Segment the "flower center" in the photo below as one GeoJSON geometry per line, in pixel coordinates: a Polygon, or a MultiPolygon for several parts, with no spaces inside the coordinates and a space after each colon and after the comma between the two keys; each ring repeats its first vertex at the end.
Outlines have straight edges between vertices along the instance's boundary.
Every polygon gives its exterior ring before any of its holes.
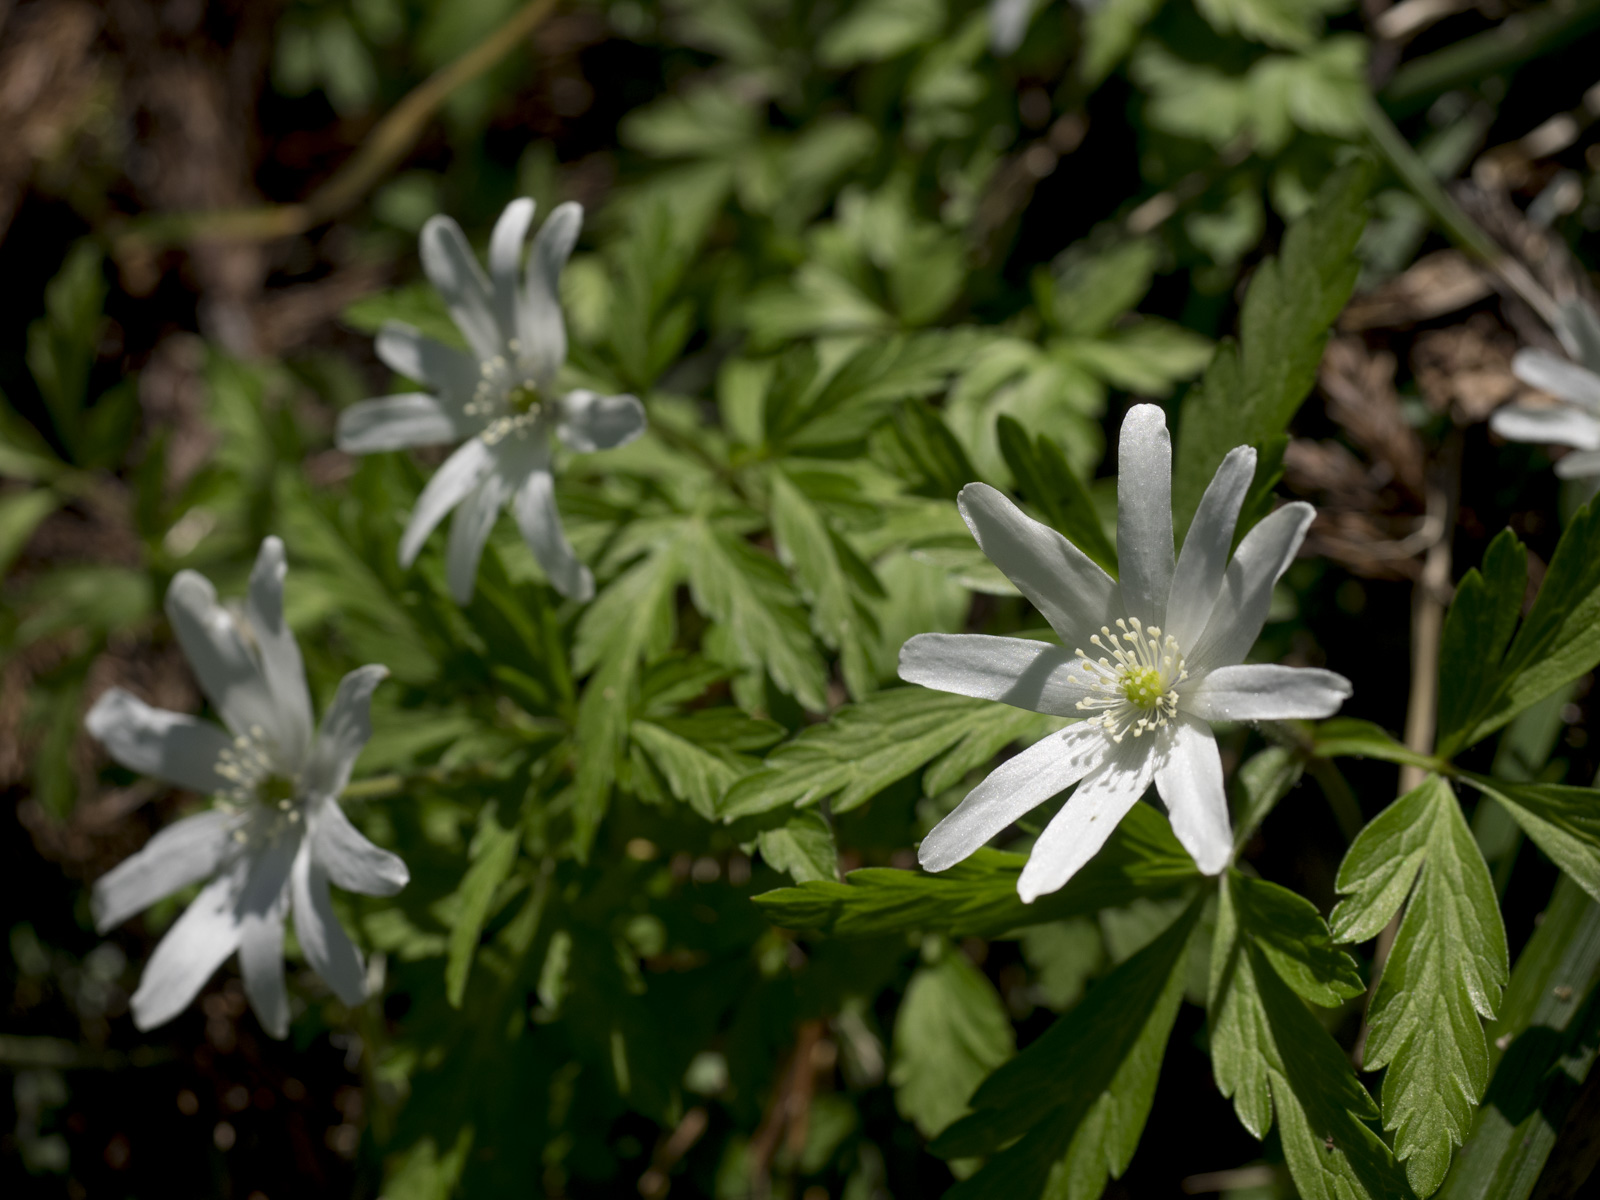
{"type": "Polygon", "coordinates": [[[1175,639],[1154,626],[1144,627],[1137,618],[1116,621],[1118,633],[1105,626],[1089,641],[1103,654],[1092,660],[1081,647],[1074,652],[1081,663],[1082,677],[1092,694],[1075,705],[1078,710],[1095,713],[1087,720],[1102,727],[1118,744],[1131,732],[1137,739],[1143,732],[1165,726],[1176,714],[1178,697],[1175,686],[1187,677],[1182,652],[1175,639]]]}
{"type": "Polygon", "coordinates": [[[262,729],[254,725],[247,735],[237,736],[231,745],[221,752],[214,770],[233,785],[217,795],[218,804],[226,810],[244,815],[247,819],[234,833],[234,839],[241,844],[258,839],[272,841],[301,820],[302,808],[297,781],[281,774],[262,729]]]}

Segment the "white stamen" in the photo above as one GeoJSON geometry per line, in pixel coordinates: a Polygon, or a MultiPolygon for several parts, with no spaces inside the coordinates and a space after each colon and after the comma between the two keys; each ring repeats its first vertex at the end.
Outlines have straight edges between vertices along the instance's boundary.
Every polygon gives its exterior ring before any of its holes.
{"type": "Polygon", "coordinates": [[[1145,628],[1136,617],[1117,621],[1118,634],[1105,627],[1089,641],[1112,658],[1091,659],[1082,648],[1075,650],[1087,685],[1094,694],[1076,703],[1076,709],[1097,713],[1088,721],[1105,729],[1114,742],[1120,743],[1130,731],[1134,737],[1166,725],[1176,714],[1178,697],[1175,686],[1187,678],[1183,655],[1177,641],[1154,626],[1145,628]]]}

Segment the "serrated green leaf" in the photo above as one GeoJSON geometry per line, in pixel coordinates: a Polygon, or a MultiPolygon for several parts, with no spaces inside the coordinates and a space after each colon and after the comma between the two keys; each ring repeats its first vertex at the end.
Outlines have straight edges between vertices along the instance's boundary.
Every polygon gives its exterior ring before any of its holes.
{"type": "Polygon", "coordinates": [[[741,666],[765,670],[777,686],[814,712],[827,709],[825,668],[812,639],[809,624],[779,564],[742,539],[700,520],[688,525],[682,549],[688,585],[697,608],[725,626],[741,666]]]}
{"type": "Polygon", "coordinates": [[[1370,1071],[1388,1067],[1383,1086],[1384,1127],[1395,1131],[1395,1149],[1417,1194],[1429,1196],[1443,1181],[1454,1146],[1462,1141],[1489,1079],[1487,1046],[1479,1017],[1492,1018],[1509,971],[1507,943],[1492,879],[1448,784],[1432,775],[1373,821],[1353,843],[1336,881],[1341,892],[1353,893],[1334,910],[1332,921],[1340,941],[1363,940],[1385,926],[1417,880],[1370,1008],[1365,1065],[1370,1071]]]}
{"type": "Polygon", "coordinates": [[[897,1109],[927,1137],[935,1137],[965,1110],[968,1098],[990,1072],[1015,1052],[1011,1022],[992,983],[961,953],[948,947],[935,965],[919,967],[908,984],[895,1020],[889,1081],[894,1090],[897,1109]]]}
{"type": "Polygon", "coordinates": [[[95,362],[107,288],[102,269],[102,250],[87,238],[71,246],[59,271],[45,288],[45,315],[28,326],[26,361],[45,403],[56,433],[75,460],[80,463],[86,429],[82,416],[88,397],[89,374],[95,362]]]}
{"type": "Polygon", "coordinates": [[[1590,895],[1600,901],[1600,790],[1555,784],[1514,783],[1466,773],[1463,777],[1502,805],[1533,842],[1590,895]]]}
{"type": "Polygon", "coordinates": [[[1065,339],[1051,343],[1050,352],[1057,361],[1069,363],[1117,388],[1156,399],[1170,396],[1177,383],[1201,373],[1215,349],[1208,339],[1176,325],[1153,318],[1144,318],[1125,328],[1115,330],[1095,339],[1065,339]]]}
{"type": "Polygon", "coordinates": [[[1410,1196],[1404,1177],[1384,1143],[1362,1121],[1378,1117],[1378,1108],[1358,1081],[1344,1053],[1275,970],[1272,962],[1255,940],[1264,916],[1248,907],[1262,893],[1239,886],[1244,877],[1231,871],[1222,888],[1214,941],[1209,1001],[1213,1072],[1221,1092],[1232,1099],[1241,1122],[1257,1138],[1265,1137],[1276,1115],[1285,1156],[1299,1194],[1313,1200],[1410,1196]]]}
{"type": "Polygon", "coordinates": [[[1198,877],[1193,861],[1176,840],[1166,819],[1148,805],[1136,805],[1124,818],[1100,852],[1062,889],[1028,905],[1015,893],[1025,856],[984,849],[939,875],[885,868],[867,868],[851,872],[844,883],[812,883],[765,893],[754,898],[774,924],[790,928],[819,930],[841,938],[937,929],[953,936],[989,935],[1140,900],[1176,895],[1198,877]]]}
{"type": "MultiPolygon", "coordinates": [[[[823,643],[839,653],[841,672],[852,698],[860,699],[874,690],[874,680],[866,648],[876,633],[876,621],[854,581],[860,577],[848,560],[855,555],[828,525],[821,512],[783,471],[775,471],[771,477],[771,523],[780,558],[795,574],[805,597],[811,604],[811,625],[823,643]]],[[[858,564],[875,585],[869,566],[858,564]]]]}
{"type": "Polygon", "coordinates": [[[1301,998],[1323,1007],[1334,1007],[1365,990],[1358,968],[1350,955],[1335,947],[1327,925],[1310,901],[1278,885],[1242,874],[1231,881],[1240,926],[1255,951],[1263,955],[1278,976],[1301,998]]]}
{"type": "Polygon", "coordinates": [[[1569,1150],[1568,1165],[1584,1153],[1582,1137],[1562,1138],[1576,1127],[1568,1123],[1586,1090],[1600,1045],[1594,1037],[1593,1006],[1585,1002],[1600,982],[1600,907],[1569,878],[1562,878],[1512,973],[1497,1018],[1485,1030],[1494,1073],[1471,1130],[1438,1196],[1443,1200],[1526,1200],[1535,1190],[1560,1139],[1569,1150]]]}
{"type": "Polygon", "coordinates": [[[1365,201],[1373,176],[1371,165],[1359,160],[1340,169],[1325,183],[1312,210],[1290,227],[1279,256],[1263,263],[1253,277],[1242,308],[1238,351],[1221,348],[1199,386],[1183,402],[1173,484],[1175,530],[1181,536],[1223,456],[1238,445],[1257,445],[1281,434],[1313,385],[1330,327],[1354,290],[1358,267],[1354,250],[1366,222],[1365,201]]]}
{"type": "Polygon", "coordinates": [[[492,907],[501,886],[507,879],[516,860],[521,834],[519,825],[502,826],[496,818],[494,806],[489,804],[483,811],[480,826],[471,848],[472,860],[457,892],[459,902],[450,935],[445,975],[447,997],[452,1008],[461,1008],[469,972],[485,923],[492,914],[492,907]]]}
{"type": "Polygon", "coordinates": [[[901,688],[883,692],[838,710],[827,723],[812,726],[768,755],[764,769],[738,783],[727,796],[723,814],[728,820],[788,805],[810,806],[830,797],[837,813],[860,806],[885,788],[939,758],[924,787],[931,792],[950,785],[1012,741],[1031,742],[1064,724],[1061,720],[1025,710],[918,688],[901,688]]]}
{"type": "Polygon", "coordinates": [[[1467,571],[1458,585],[1442,626],[1439,653],[1440,668],[1437,745],[1448,756],[1465,738],[1483,709],[1490,703],[1496,675],[1492,665],[1500,663],[1519,620],[1527,585],[1527,551],[1508,528],[1491,541],[1480,567],[1467,571]]]}
{"type": "Polygon", "coordinates": [[[636,719],[631,726],[631,737],[648,755],[665,778],[674,796],[690,805],[696,813],[708,820],[717,819],[719,803],[730,786],[757,766],[756,760],[719,747],[708,748],[691,741],[658,724],[636,719]]]}
{"type": "Polygon", "coordinates": [[[1095,922],[1087,917],[1074,917],[1024,928],[1018,935],[1019,948],[1036,978],[1035,992],[1039,1003],[1060,1013],[1072,1007],[1081,999],[1087,980],[1101,969],[1106,953],[1103,937],[1095,922]]]}
{"type": "Polygon", "coordinates": [[[973,1113],[948,1129],[931,1149],[946,1157],[995,1155],[982,1170],[947,1193],[954,1200],[1046,1196],[1063,1200],[1098,1197],[1108,1176],[1119,1177],[1130,1161],[1148,1115],[1166,1045],[1183,995],[1186,953],[1202,907],[1196,899],[1168,929],[1091,989],[1088,996],[1020,1055],[994,1073],[972,1097],[973,1113]]]}
{"type": "Polygon", "coordinates": [[[1048,523],[1062,533],[1089,557],[1115,577],[1117,566],[1116,552],[1102,525],[1097,511],[1084,486],[1072,470],[1059,446],[1043,433],[1032,443],[1023,427],[1009,416],[1001,415],[995,424],[1000,451],[1015,477],[1018,490],[1024,500],[1038,507],[1048,523]]]}
{"type": "MultiPolygon", "coordinates": [[[[1498,664],[1476,647],[1471,652],[1476,671],[1488,680],[1472,686],[1473,709],[1461,712],[1452,701],[1450,734],[1439,739],[1440,754],[1448,758],[1502,727],[1521,711],[1600,664],[1600,505],[1590,504],[1570,520],[1557,545],[1533,605],[1498,664]]],[[[1475,585],[1463,602],[1468,606],[1457,624],[1465,633],[1480,625],[1488,633],[1503,638],[1510,608],[1509,594],[1523,558],[1503,534],[1491,546],[1493,565],[1486,555],[1487,593],[1475,585]]]]}
{"type": "Polygon", "coordinates": [[[772,868],[789,874],[796,883],[815,881],[837,881],[839,876],[838,851],[832,829],[820,813],[813,811],[804,811],[791,814],[782,826],[759,832],[757,844],[760,855],[772,868]]]}

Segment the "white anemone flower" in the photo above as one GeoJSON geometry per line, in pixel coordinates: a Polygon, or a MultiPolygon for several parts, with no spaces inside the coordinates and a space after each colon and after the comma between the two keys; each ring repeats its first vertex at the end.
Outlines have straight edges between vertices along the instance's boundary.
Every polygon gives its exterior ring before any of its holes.
{"type": "Polygon", "coordinates": [[[91,900],[97,927],[103,933],[181,887],[210,880],[157,945],[130,1005],[141,1030],[162,1024],[183,1010],[222,962],[238,950],[246,995],[267,1033],[286,1037],[290,1015],[283,965],[284,922],[292,907],[297,938],[310,965],[346,1004],[359,1004],[367,995],[364,962],[331,908],[329,884],[369,895],[393,895],[410,879],[404,862],[367,840],[345,816],[338,799],[370,734],[370,696],[388,669],[370,664],[348,673],[316,730],[300,652],[283,614],[284,549],[278,538],[265,539],[240,610],[219,605],[212,583],[191,570],[176,575],[165,598],[167,615],[202,688],[228,727],[152,707],[119,687],[102,694],[86,717],[87,728],[123,766],[216,798],[214,808],[173,824],[96,882],[91,900]]]}
{"type": "Polygon", "coordinates": [[[960,510],[982,550],[1049,622],[1062,643],[980,635],[919,634],[906,642],[900,654],[900,678],[934,688],[1081,721],[1049,735],[993,770],[921,843],[918,861],[929,871],[941,871],[964,859],[1033,808],[1075,783],[1078,788],[1039,836],[1018,882],[1025,903],[1062,887],[1095,853],[1154,781],[1175,834],[1204,873],[1218,874],[1231,859],[1231,831],[1212,722],[1326,717],[1352,693],[1348,680],[1327,670],[1241,663],[1265,623],[1274,584],[1293,559],[1314,513],[1307,503],[1289,503],[1253,527],[1229,562],[1236,521],[1254,475],[1257,455],[1247,446],[1229,452],[1205,493],[1175,563],[1171,507],[1171,443],[1161,408],[1142,404],[1130,410],[1120,432],[1117,541],[1120,579],[1114,580],[1058,532],[1029,518],[995,488],[971,483],[959,495],[960,510]]]}
{"type": "Polygon", "coordinates": [[[1556,322],[1556,332],[1567,349],[1582,362],[1573,362],[1543,350],[1520,350],[1512,361],[1513,373],[1524,383],[1556,398],[1557,404],[1537,407],[1514,404],[1497,409],[1489,418],[1492,431],[1510,441],[1570,447],[1574,450],[1557,461],[1553,469],[1560,478],[1600,478],[1600,372],[1600,324],[1591,310],[1580,301],[1564,305],[1556,322]]]}
{"type": "Polygon", "coordinates": [[[617,447],[642,434],[646,421],[642,404],[632,395],[602,395],[586,389],[558,392],[555,384],[568,350],[557,282],[582,226],[582,208],[573,202],[558,206],[534,237],[523,279],[520,262],[535,203],[525,198],[510,203],[494,226],[489,248],[489,271],[486,277],[457,223],[444,215],[430,218],[419,237],[422,266],[470,347],[470,354],[448,347],[399,322],[387,322],[376,339],[377,356],[400,375],[427,383],[434,394],[411,393],[361,401],[341,413],[335,438],[340,449],[357,454],[461,442],[423,489],[399,545],[400,564],[409,568],[433,529],[454,509],[447,549],[447,577],[453,597],[463,605],[471,599],[480,556],[501,508],[509,503],[522,535],[556,590],[582,602],[593,596],[594,580],[565,537],[555,499],[551,443],[552,434],[573,451],[589,452],[617,447]]]}

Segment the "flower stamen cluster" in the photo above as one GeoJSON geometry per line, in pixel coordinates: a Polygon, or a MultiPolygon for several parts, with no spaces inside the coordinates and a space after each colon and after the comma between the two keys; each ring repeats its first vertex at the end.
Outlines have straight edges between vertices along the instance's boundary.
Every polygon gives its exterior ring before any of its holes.
{"type": "Polygon", "coordinates": [[[1093,660],[1080,648],[1075,651],[1088,686],[1095,694],[1076,703],[1077,710],[1099,713],[1087,721],[1106,730],[1113,741],[1120,744],[1130,731],[1135,738],[1166,725],[1176,716],[1179,697],[1175,687],[1189,676],[1177,640],[1156,626],[1144,627],[1137,617],[1117,620],[1118,634],[1105,625],[1089,641],[1104,653],[1093,660]]]}

